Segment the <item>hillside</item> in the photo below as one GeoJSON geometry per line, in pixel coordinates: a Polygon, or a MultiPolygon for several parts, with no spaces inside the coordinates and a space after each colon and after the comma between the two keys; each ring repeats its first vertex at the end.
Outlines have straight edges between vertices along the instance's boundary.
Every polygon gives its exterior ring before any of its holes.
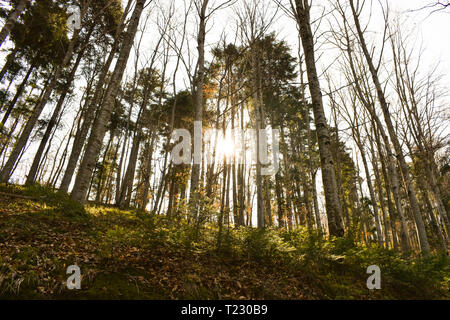
{"type": "Polygon", "coordinates": [[[302,230],[291,232],[270,229],[262,230],[243,228],[226,230],[219,251],[217,247],[217,229],[208,224],[196,234],[195,230],[182,219],[171,221],[164,217],[141,212],[91,205],[84,208],[66,196],[38,186],[26,188],[15,186],[1,186],[0,194],[0,298],[13,299],[21,298],[34,299],[189,299],[450,299],[448,291],[450,275],[448,256],[436,255],[423,259],[410,257],[403,259],[391,250],[362,247],[350,238],[328,241],[302,230]],[[81,267],[82,290],[68,290],[66,286],[66,267],[75,264],[81,267]],[[374,264],[379,265],[382,271],[382,290],[368,290],[366,268],[374,264]]]}

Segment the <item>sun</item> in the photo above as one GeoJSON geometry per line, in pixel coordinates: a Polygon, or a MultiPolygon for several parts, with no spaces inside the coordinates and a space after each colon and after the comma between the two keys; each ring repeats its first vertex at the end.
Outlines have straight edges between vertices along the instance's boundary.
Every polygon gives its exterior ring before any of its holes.
{"type": "Polygon", "coordinates": [[[225,157],[230,157],[234,155],[235,153],[235,146],[232,140],[229,136],[225,137],[220,137],[220,138],[217,145],[218,151],[221,154],[227,156],[225,157]]]}

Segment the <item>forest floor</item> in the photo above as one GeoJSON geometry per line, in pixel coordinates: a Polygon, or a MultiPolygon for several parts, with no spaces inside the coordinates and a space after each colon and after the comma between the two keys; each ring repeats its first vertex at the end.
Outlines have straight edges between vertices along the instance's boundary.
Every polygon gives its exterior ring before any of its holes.
{"type": "Polygon", "coordinates": [[[258,230],[246,228],[224,232],[221,250],[217,250],[217,230],[207,225],[197,234],[185,221],[170,222],[163,217],[133,211],[97,206],[86,206],[85,210],[65,195],[57,194],[38,186],[28,188],[2,185],[0,189],[0,298],[7,299],[449,299],[449,258],[443,254],[421,259],[402,259],[389,250],[356,246],[348,240],[328,241],[306,236],[306,232],[289,233],[275,230],[258,230]],[[368,290],[366,268],[372,264],[378,264],[382,271],[382,290],[368,290]],[[81,268],[82,279],[80,291],[66,289],[67,267],[75,264],[81,268]]]}

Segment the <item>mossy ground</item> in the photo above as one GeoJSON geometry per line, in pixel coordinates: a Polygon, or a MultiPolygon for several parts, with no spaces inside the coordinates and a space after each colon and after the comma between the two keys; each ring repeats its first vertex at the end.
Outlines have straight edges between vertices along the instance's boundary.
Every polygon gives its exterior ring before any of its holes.
{"type": "Polygon", "coordinates": [[[291,232],[244,228],[226,231],[224,235],[221,250],[217,250],[217,229],[206,224],[197,235],[185,221],[169,221],[163,216],[156,216],[141,212],[96,206],[81,207],[62,194],[37,186],[28,187],[0,186],[0,298],[9,299],[449,299],[449,258],[444,255],[434,255],[425,259],[403,259],[390,250],[358,246],[352,239],[323,240],[302,230],[291,232]],[[82,290],[68,290],[66,286],[66,267],[75,264],[80,266],[82,275],[82,290]],[[366,268],[372,264],[378,264],[382,271],[382,290],[368,290],[366,268]]]}

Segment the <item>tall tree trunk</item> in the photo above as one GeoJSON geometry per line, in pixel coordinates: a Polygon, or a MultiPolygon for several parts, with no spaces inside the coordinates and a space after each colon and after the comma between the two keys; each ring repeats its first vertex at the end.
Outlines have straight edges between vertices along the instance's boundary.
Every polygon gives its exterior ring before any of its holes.
{"type": "MultiPolygon", "coordinates": [[[[197,73],[195,76],[195,90],[194,94],[195,116],[195,121],[202,124],[203,118],[203,105],[204,99],[203,88],[205,76],[205,48],[206,26],[206,11],[209,0],[203,0],[199,9],[198,7],[199,21],[199,29],[197,37],[197,48],[198,52],[197,73]]],[[[196,213],[199,197],[200,166],[199,162],[200,158],[196,157],[197,153],[201,158],[202,152],[202,132],[200,132],[200,137],[194,137],[193,146],[194,156],[191,175],[190,197],[189,201],[191,206],[192,214],[196,213]]]]}
{"type": "Polygon", "coordinates": [[[100,151],[104,136],[106,132],[114,105],[117,94],[120,87],[123,75],[139,24],[140,17],[144,8],[145,0],[137,0],[129,25],[125,34],[124,39],[115,68],[113,73],[102,105],[100,108],[98,116],[94,122],[83,159],[77,176],[72,194],[73,199],[81,202],[85,202],[89,181],[92,175],[96,159],[100,151]]]}
{"type": "Polygon", "coordinates": [[[330,148],[331,144],[329,131],[324,111],[321,90],[316,68],[316,64],[314,48],[314,41],[311,28],[310,15],[310,5],[307,0],[295,0],[296,8],[293,8],[296,13],[296,18],[299,28],[302,45],[304,53],[313,110],[320,155],[321,163],[322,176],[327,212],[328,223],[330,235],[337,236],[344,236],[344,229],[342,223],[342,208],[339,200],[338,189],[336,181],[336,176],[332,154],[330,148]]]}
{"type": "MultiPolygon", "coordinates": [[[[246,168],[245,164],[246,158],[245,152],[242,152],[241,157],[242,157],[238,165],[238,190],[239,206],[238,210],[239,224],[237,225],[244,226],[245,224],[245,209],[246,205],[245,204],[245,172],[246,168]]],[[[244,124],[244,106],[241,106],[240,115],[240,130],[241,130],[239,139],[241,144],[242,150],[245,150],[244,124]]]]}
{"type": "MultiPolygon", "coordinates": [[[[256,132],[256,171],[257,213],[257,228],[265,228],[265,210],[263,194],[263,190],[261,170],[261,161],[260,157],[261,143],[261,137],[260,133],[262,128],[262,117],[260,105],[259,105],[261,100],[259,98],[261,94],[259,88],[259,84],[258,77],[260,73],[254,71],[253,80],[253,88],[254,92],[253,96],[253,100],[255,112],[256,132]]],[[[259,64],[256,63],[258,58],[256,52],[252,52],[252,65],[254,70],[258,68],[259,64]]]]}

